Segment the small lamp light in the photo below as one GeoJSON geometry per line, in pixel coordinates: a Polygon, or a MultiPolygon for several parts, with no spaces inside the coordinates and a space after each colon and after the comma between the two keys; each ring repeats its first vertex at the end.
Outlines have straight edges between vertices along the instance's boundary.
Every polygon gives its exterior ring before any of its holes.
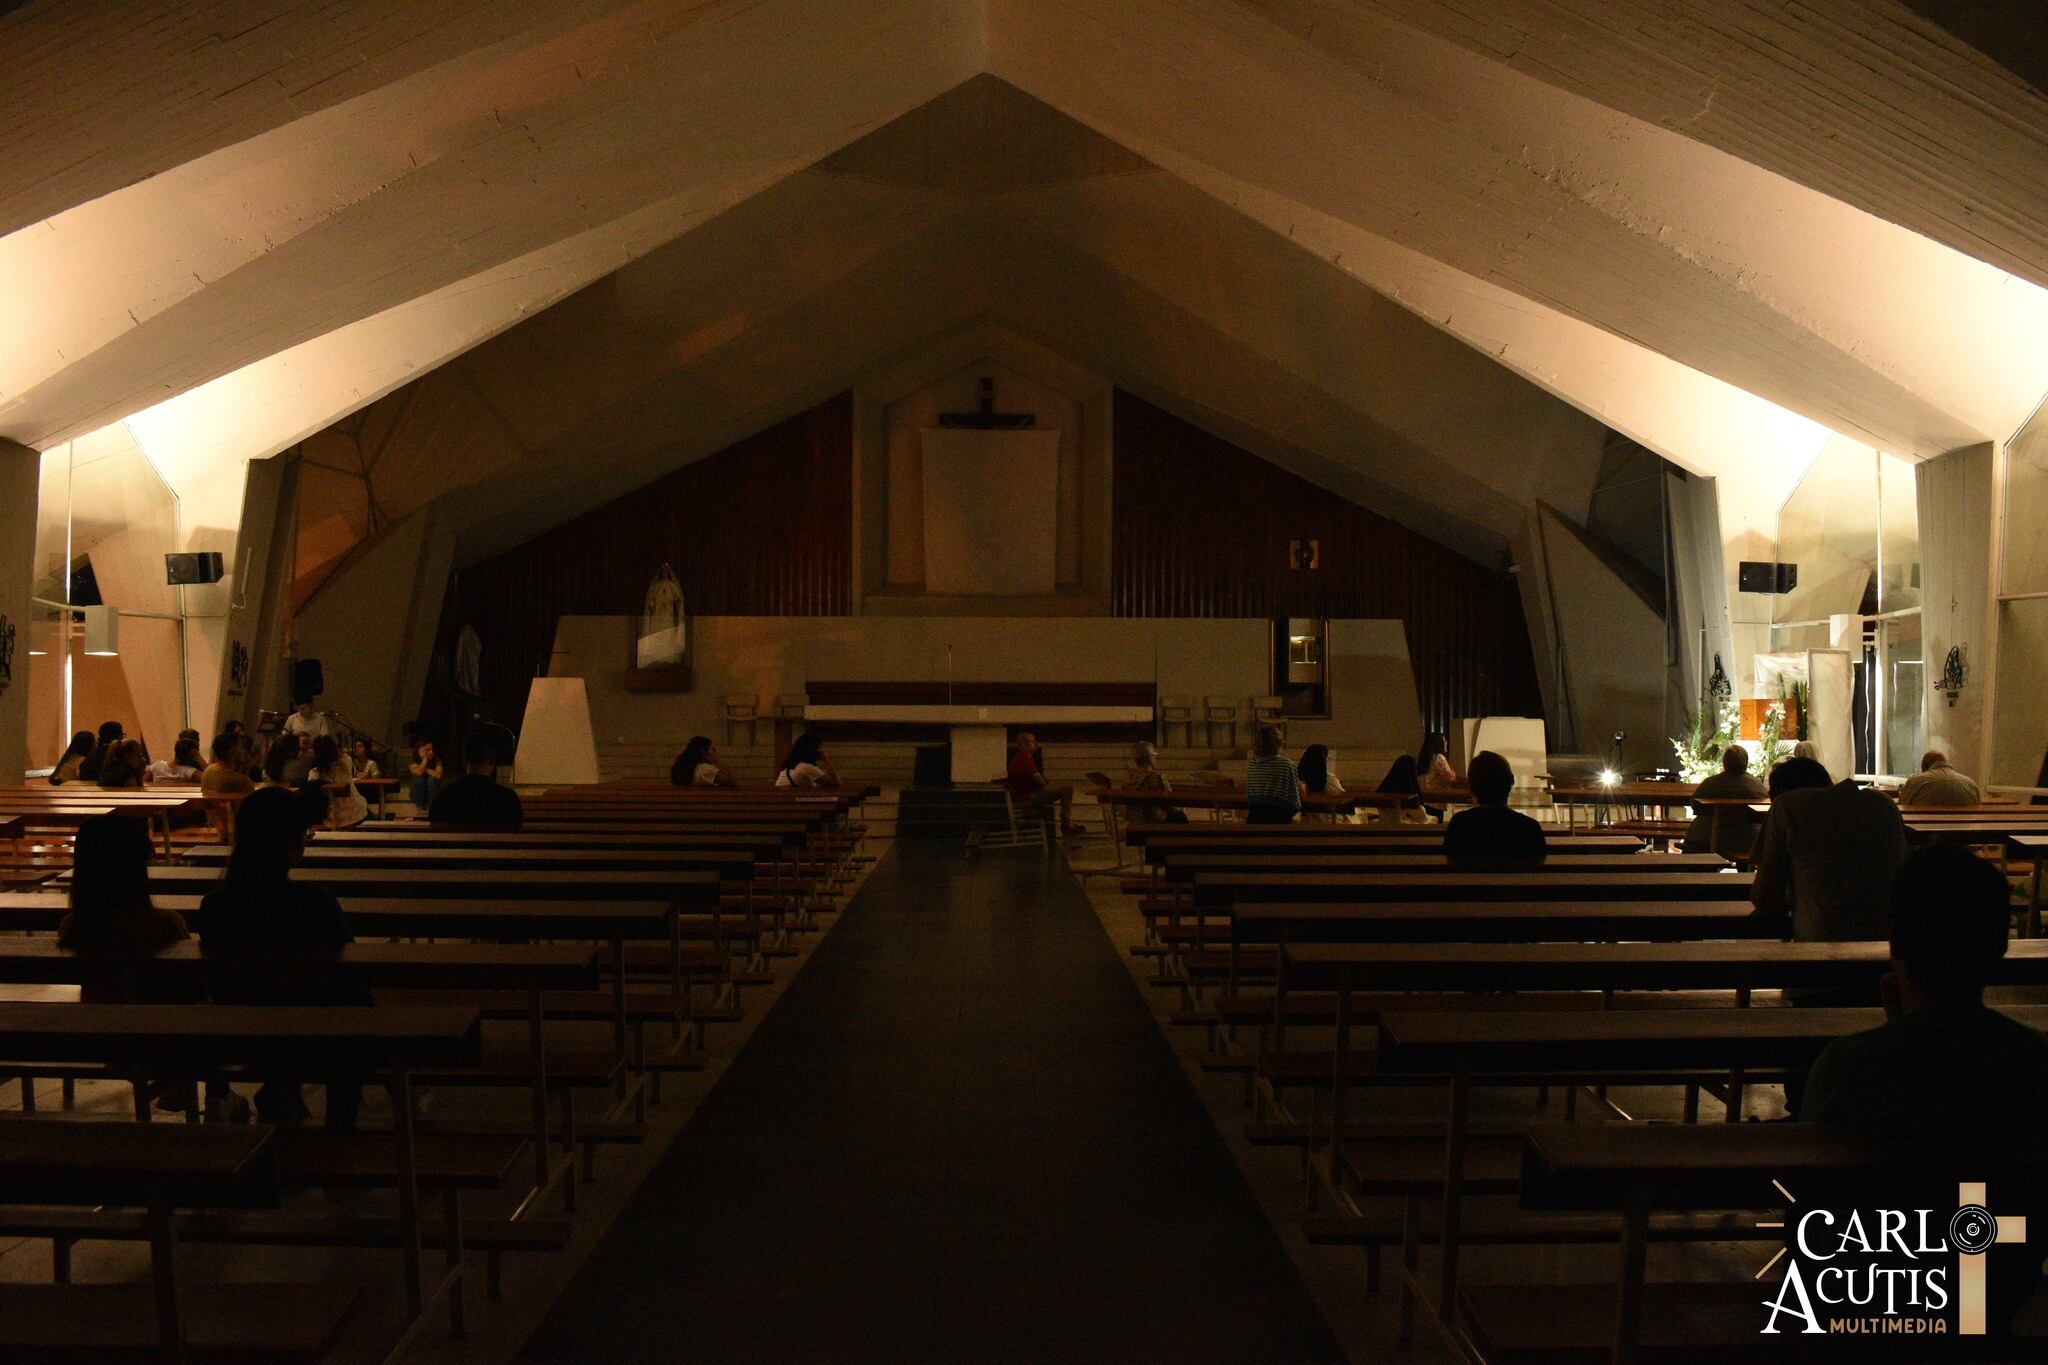
{"type": "Polygon", "coordinates": [[[105,606],[93,606],[76,609],[83,623],[83,653],[92,656],[112,657],[118,655],[118,616],[113,608],[105,606]]]}
{"type": "Polygon", "coordinates": [[[1612,768],[1606,768],[1601,771],[1598,780],[1603,787],[1614,787],[1620,783],[1620,774],[1612,768]]]}

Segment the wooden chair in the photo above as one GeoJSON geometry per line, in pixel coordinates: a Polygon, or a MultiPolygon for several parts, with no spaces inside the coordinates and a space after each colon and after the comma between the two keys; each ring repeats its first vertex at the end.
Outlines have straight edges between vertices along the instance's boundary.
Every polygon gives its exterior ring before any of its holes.
{"type": "Polygon", "coordinates": [[[756,729],[760,716],[758,705],[758,694],[726,694],[723,706],[723,714],[728,744],[737,743],[735,736],[740,726],[746,727],[750,746],[756,739],[756,729]]]}
{"type": "Polygon", "coordinates": [[[1159,741],[1163,747],[1170,739],[1170,728],[1177,725],[1182,729],[1185,747],[1192,747],[1192,727],[1195,716],[1195,704],[1192,698],[1181,696],[1168,697],[1163,695],[1159,699],[1157,715],[1158,719],[1159,741]]]}
{"type": "Polygon", "coordinates": [[[809,701],[808,694],[798,693],[796,694],[778,694],[774,700],[773,718],[780,722],[799,722],[803,720],[809,701]]]}
{"type": "Polygon", "coordinates": [[[1283,700],[1278,696],[1261,696],[1252,698],[1253,723],[1257,726],[1272,725],[1280,729],[1284,737],[1287,721],[1283,708],[1283,700]]]}
{"type": "Polygon", "coordinates": [[[1017,807],[1005,783],[999,781],[994,784],[1002,791],[1007,819],[1007,830],[976,830],[969,833],[966,842],[966,853],[970,858],[979,850],[997,848],[1039,847],[1050,854],[1053,843],[1048,831],[1051,816],[1020,824],[1017,807]]]}
{"type": "Polygon", "coordinates": [[[1229,747],[1233,749],[1237,746],[1237,731],[1240,715],[1240,700],[1234,696],[1213,694],[1206,697],[1205,718],[1208,739],[1212,748],[1215,744],[1215,730],[1220,725],[1226,726],[1229,734],[1229,747]]]}

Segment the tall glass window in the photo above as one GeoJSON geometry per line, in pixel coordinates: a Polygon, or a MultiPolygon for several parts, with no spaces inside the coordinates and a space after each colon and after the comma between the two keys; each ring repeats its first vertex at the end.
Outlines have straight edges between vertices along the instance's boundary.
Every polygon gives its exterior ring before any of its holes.
{"type": "Polygon", "coordinates": [[[33,590],[35,609],[29,632],[29,767],[52,767],[75,730],[94,729],[106,720],[119,721],[127,734],[142,737],[153,757],[168,757],[188,712],[185,684],[181,590],[167,585],[164,555],[178,549],[178,500],[119,424],[42,453],[33,590]],[[106,608],[113,617],[112,652],[87,652],[81,609],[106,608]]]}
{"type": "Polygon", "coordinates": [[[1780,511],[1777,558],[1797,567],[1797,586],[1774,599],[1772,649],[1786,651],[1823,647],[1848,648],[1855,664],[1854,724],[1858,771],[1897,774],[1914,772],[1925,741],[1922,707],[1924,679],[1920,626],[1921,582],[1915,475],[1911,464],[1849,441],[1835,440],[1825,446],[1780,511]]]}

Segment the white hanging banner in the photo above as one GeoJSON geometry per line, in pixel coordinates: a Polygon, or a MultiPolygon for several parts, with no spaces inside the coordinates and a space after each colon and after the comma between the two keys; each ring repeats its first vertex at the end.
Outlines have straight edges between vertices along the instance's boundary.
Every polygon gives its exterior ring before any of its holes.
{"type": "Polygon", "coordinates": [[[1814,744],[1817,758],[1838,782],[1855,775],[1855,752],[1852,708],[1854,676],[1851,654],[1846,650],[1818,649],[1805,653],[1808,695],[1805,737],[1814,744]]]}
{"type": "Polygon", "coordinates": [[[636,666],[643,669],[670,666],[681,663],[687,655],[687,614],[680,582],[671,567],[664,563],[647,590],[638,632],[636,650],[636,666]]]}

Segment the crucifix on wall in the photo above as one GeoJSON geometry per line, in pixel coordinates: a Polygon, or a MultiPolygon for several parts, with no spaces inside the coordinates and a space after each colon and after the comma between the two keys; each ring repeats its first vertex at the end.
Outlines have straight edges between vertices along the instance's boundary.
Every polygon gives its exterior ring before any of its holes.
{"type": "Polygon", "coordinates": [[[1035,414],[1026,412],[1010,413],[998,412],[995,408],[995,382],[993,376],[984,375],[978,382],[978,405],[976,411],[943,413],[937,415],[938,426],[946,428],[981,430],[1015,429],[1033,427],[1037,423],[1035,414]]]}

